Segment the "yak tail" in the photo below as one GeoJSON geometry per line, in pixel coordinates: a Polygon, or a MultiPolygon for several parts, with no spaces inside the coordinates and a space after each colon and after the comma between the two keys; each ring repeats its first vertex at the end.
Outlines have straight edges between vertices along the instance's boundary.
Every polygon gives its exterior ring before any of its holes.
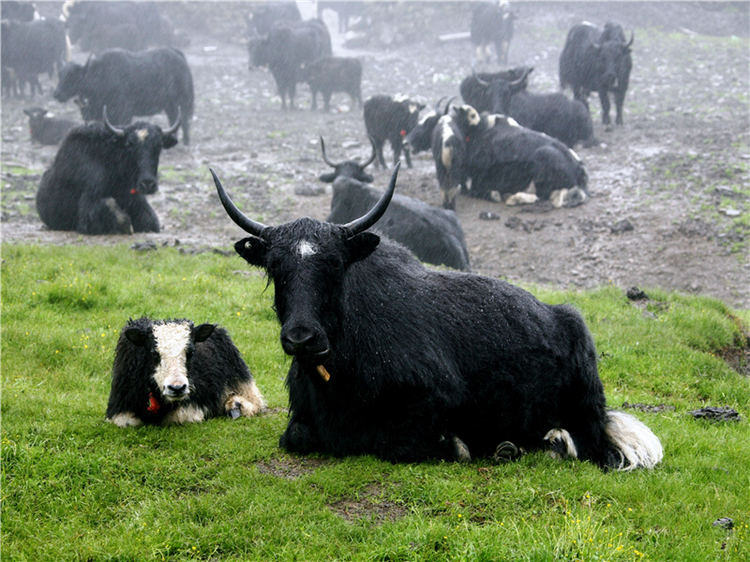
{"type": "Polygon", "coordinates": [[[628,471],[641,467],[651,469],[663,459],[663,448],[658,438],[646,425],[632,415],[613,410],[608,412],[608,418],[606,426],[606,433],[613,446],[620,453],[621,459],[619,465],[614,466],[615,470],[628,471]]]}

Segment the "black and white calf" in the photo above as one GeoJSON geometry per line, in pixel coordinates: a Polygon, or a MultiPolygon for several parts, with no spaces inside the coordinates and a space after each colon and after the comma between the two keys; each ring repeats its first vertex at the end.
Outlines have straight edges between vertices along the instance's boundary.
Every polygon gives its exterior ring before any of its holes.
{"type": "Polygon", "coordinates": [[[384,168],[386,168],[383,152],[383,145],[388,139],[394,154],[394,166],[399,160],[403,149],[408,168],[412,166],[409,150],[403,148],[403,140],[418,123],[419,112],[426,106],[404,96],[375,95],[367,99],[364,103],[364,119],[367,133],[375,142],[377,154],[376,167],[380,164],[384,168]]]}
{"type": "Polygon", "coordinates": [[[249,370],[226,330],[213,324],[194,325],[190,320],[153,320],[144,317],[128,321],[122,330],[116,348],[110,395],[106,415],[107,420],[120,427],[137,426],[144,424],[159,425],[199,422],[212,417],[228,415],[234,419],[240,416],[252,417],[265,408],[265,403],[249,370]]]}
{"type": "Polygon", "coordinates": [[[455,200],[459,190],[467,191],[467,176],[465,162],[466,143],[461,132],[453,119],[448,113],[450,109],[450,99],[440,115],[439,101],[435,110],[424,115],[417,125],[407,136],[404,144],[415,153],[431,149],[435,165],[439,187],[442,193],[443,205],[445,209],[455,210],[455,200]]]}

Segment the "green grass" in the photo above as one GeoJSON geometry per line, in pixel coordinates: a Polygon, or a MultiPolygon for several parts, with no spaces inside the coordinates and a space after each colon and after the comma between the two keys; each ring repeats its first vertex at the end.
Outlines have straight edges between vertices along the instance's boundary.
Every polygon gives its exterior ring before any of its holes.
{"type": "Polygon", "coordinates": [[[652,299],[646,316],[614,286],[578,293],[531,288],[544,302],[570,302],[582,311],[594,335],[601,357],[600,368],[610,407],[624,402],[674,406],[659,414],[635,412],[663,440],[666,460],[654,470],[607,474],[585,462],[557,462],[540,453],[529,454],[514,463],[496,466],[482,460],[466,465],[441,462],[396,465],[369,458],[296,457],[278,450],[278,439],[285,426],[287,398],[283,381],[289,362],[280,349],[270,287],[238,258],[207,253],[189,257],[169,248],[140,254],[124,247],[41,247],[2,245],[2,559],[23,561],[260,560],[526,560],[531,561],[746,560],[750,553],[750,381],[729,368],[721,358],[722,350],[743,344],[749,314],[730,310],[721,301],[645,289],[652,299]],[[255,419],[218,419],[182,427],[120,429],[104,421],[115,342],[127,318],[145,315],[218,322],[228,328],[272,409],[255,419]],[[741,423],[695,421],[687,412],[705,405],[734,407],[745,418],[741,423]],[[711,525],[719,517],[732,517],[735,527],[731,532],[711,525]]]}

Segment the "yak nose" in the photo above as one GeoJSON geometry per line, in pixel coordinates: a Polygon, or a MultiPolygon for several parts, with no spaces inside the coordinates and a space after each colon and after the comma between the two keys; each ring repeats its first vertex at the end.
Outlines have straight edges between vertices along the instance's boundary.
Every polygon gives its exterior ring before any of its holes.
{"type": "Polygon", "coordinates": [[[146,178],[139,181],[138,191],[144,194],[152,194],[156,193],[158,189],[158,185],[156,180],[152,178],[146,178]]]}
{"type": "Polygon", "coordinates": [[[281,341],[284,351],[289,355],[307,354],[305,353],[311,346],[315,338],[314,332],[310,329],[306,327],[296,327],[281,334],[281,341]]]}
{"type": "Polygon", "coordinates": [[[173,385],[169,384],[171,385],[167,385],[167,394],[174,397],[178,397],[187,394],[188,386],[187,384],[179,384],[173,385]]]}
{"type": "Polygon", "coordinates": [[[325,341],[325,337],[319,337],[314,329],[307,327],[301,326],[282,331],[280,339],[284,350],[287,354],[301,358],[321,360],[328,356],[329,352],[325,341]]]}

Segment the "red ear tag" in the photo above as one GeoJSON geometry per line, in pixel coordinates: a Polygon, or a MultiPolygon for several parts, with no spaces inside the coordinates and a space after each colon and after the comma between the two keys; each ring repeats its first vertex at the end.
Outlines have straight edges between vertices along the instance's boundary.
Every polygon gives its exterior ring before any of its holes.
{"type": "Polygon", "coordinates": [[[137,190],[136,188],[132,188],[130,191],[130,194],[134,195],[137,194],[137,190]]]}
{"type": "Polygon", "coordinates": [[[407,134],[405,130],[402,129],[400,132],[400,134],[402,137],[407,135],[405,134],[407,134]]]}
{"type": "Polygon", "coordinates": [[[156,413],[160,410],[160,405],[156,399],[150,391],[149,396],[149,405],[147,409],[150,412],[156,413]]]}
{"type": "Polygon", "coordinates": [[[468,136],[466,136],[466,142],[469,142],[470,141],[470,137],[468,136]]]}

